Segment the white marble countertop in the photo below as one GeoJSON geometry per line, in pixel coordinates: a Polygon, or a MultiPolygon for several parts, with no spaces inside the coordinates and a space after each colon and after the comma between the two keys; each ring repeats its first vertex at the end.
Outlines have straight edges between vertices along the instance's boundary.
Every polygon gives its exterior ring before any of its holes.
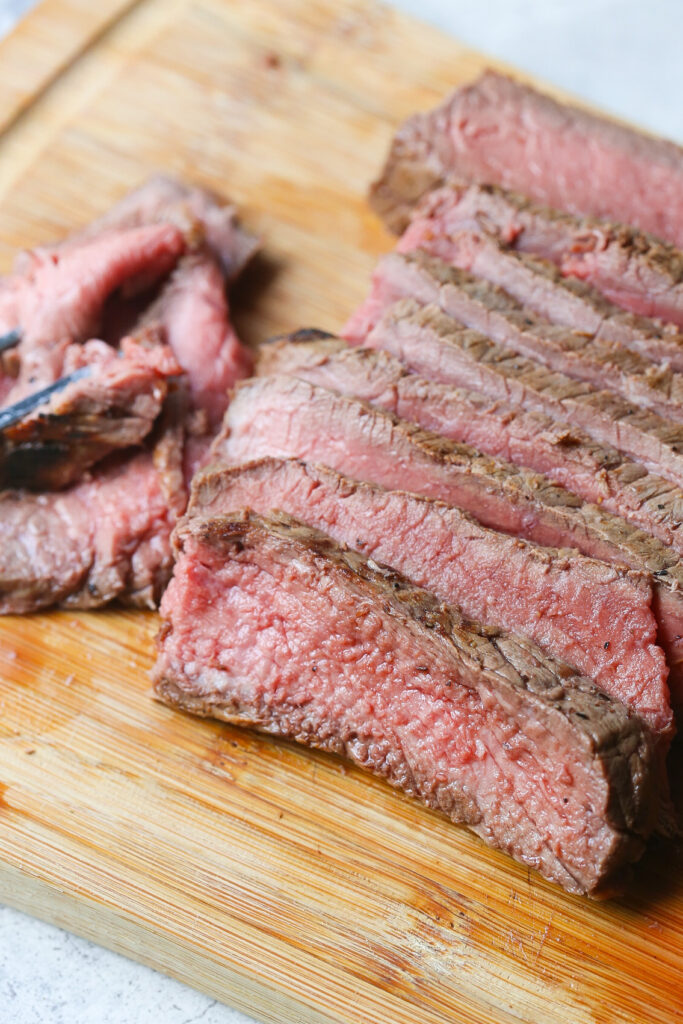
{"type": "MultiPolygon", "coordinates": [[[[683,140],[683,62],[679,51],[683,37],[683,2],[677,0],[510,0],[398,0],[395,5],[443,28],[474,47],[511,62],[597,104],[674,139],[683,140]]],[[[248,1024],[250,1019],[156,972],[8,908],[0,908],[0,1021],[4,1024],[160,1024],[248,1024]]],[[[0,35],[7,31],[33,0],[0,0],[0,35]]]]}

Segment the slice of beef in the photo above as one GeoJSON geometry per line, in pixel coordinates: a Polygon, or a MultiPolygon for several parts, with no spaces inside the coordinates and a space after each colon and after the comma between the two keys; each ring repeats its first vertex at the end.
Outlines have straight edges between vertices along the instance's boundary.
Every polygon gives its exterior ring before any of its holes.
{"type": "Polygon", "coordinates": [[[366,339],[368,346],[387,350],[416,373],[429,379],[470,389],[521,408],[538,412],[580,428],[598,443],[610,445],[678,487],[683,486],[683,428],[635,406],[609,391],[597,390],[497,345],[480,333],[464,328],[436,306],[426,306],[407,298],[391,307],[366,339]]]}
{"type": "Polygon", "coordinates": [[[457,508],[438,501],[350,479],[323,466],[292,460],[266,458],[239,468],[205,472],[196,479],[189,514],[216,515],[247,507],[265,515],[276,508],[389,566],[448,603],[457,606],[467,618],[529,637],[550,654],[577,667],[605,690],[625,701],[657,730],[671,731],[672,718],[668,703],[665,658],[656,643],[656,625],[651,608],[651,589],[646,577],[565,551],[540,547],[485,528],[457,508]]]}
{"type": "Polygon", "coordinates": [[[127,453],[114,456],[75,486],[61,492],[37,494],[21,490],[8,490],[0,493],[0,520],[3,525],[3,542],[0,546],[0,613],[24,613],[55,605],[77,608],[97,608],[116,599],[136,607],[155,608],[172,571],[173,559],[170,537],[176,522],[185,509],[187,497],[182,469],[182,432],[177,415],[169,410],[165,415],[168,424],[160,426],[145,450],[133,455],[127,453]]]}
{"type": "MultiPolygon", "coordinates": [[[[683,376],[663,366],[619,346],[601,342],[593,335],[553,324],[522,306],[509,294],[486,280],[418,250],[414,252],[392,253],[382,259],[373,274],[371,294],[353,319],[374,327],[373,317],[379,319],[385,309],[400,298],[412,296],[425,305],[433,303],[464,326],[479,331],[500,345],[575,379],[588,382],[593,388],[610,390],[636,405],[679,423],[683,422],[683,376]]],[[[358,334],[351,322],[351,328],[342,332],[354,342],[358,334]]]]}
{"type": "Polygon", "coordinates": [[[65,352],[69,344],[96,337],[106,297],[118,289],[125,288],[133,291],[163,277],[173,268],[185,247],[184,238],[178,229],[168,224],[158,224],[105,235],[82,245],[35,259],[30,270],[14,278],[16,304],[15,323],[21,330],[21,341],[16,351],[20,365],[18,379],[5,400],[10,404],[59,378],[63,372],[65,352]]]}
{"type": "Polygon", "coordinates": [[[182,372],[169,347],[149,336],[144,345],[140,334],[136,339],[124,339],[120,355],[102,342],[94,341],[66,350],[65,371],[87,366],[88,373],[50,397],[47,402],[0,431],[0,487],[26,487],[34,490],[63,488],[79,479],[85,470],[112,452],[140,445],[151,431],[168,392],[168,378],[182,372]]]}
{"type": "Polygon", "coordinates": [[[609,449],[590,448],[574,429],[536,413],[527,413],[469,391],[435,383],[410,374],[385,351],[348,348],[343,341],[323,332],[300,331],[260,347],[257,372],[290,374],[345,395],[358,397],[452,440],[473,445],[497,459],[485,459],[459,445],[466,486],[449,497],[485,525],[551,547],[574,548],[588,556],[650,574],[660,641],[670,668],[669,683],[674,704],[683,706],[683,563],[670,545],[682,546],[678,534],[682,517],[680,492],[631,463],[612,463],[609,449]],[[572,492],[595,494],[595,504],[581,502],[572,492]],[[512,463],[547,472],[546,477],[517,469],[512,463]],[[569,490],[548,482],[554,471],[569,490]],[[623,520],[644,523],[643,532],[623,520]],[[617,511],[624,519],[609,513],[617,511]]]}
{"type": "MultiPolygon", "coordinates": [[[[556,266],[548,261],[504,246],[494,237],[486,233],[465,230],[449,236],[446,245],[436,235],[433,240],[434,252],[428,238],[422,237],[422,249],[438,257],[443,250],[449,262],[502,288],[524,307],[554,323],[561,324],[594,336],[599,343],[605,341],[632,351],[649,360],[666,363],[677,372],[683,371],[683,334],[675,326],[626,312],[602,296],[599,291],[584,281],[562,275],[556,266]]],[[[404,252],[408,239],[400,239],[397,248],[404,252]]]]}
{"type": "Polygon", "coordinates": [[[371,204],[395,231],[403,229],[412,206],[424,192],[453,176],[469,181],[491,183],[521,192],[536,201],[574,213],[621,220],[683,247],[683,148],[649,136],[573,106],[561,104],[535,90],[495,71],[487,71],[474,83],[456,91],[437,109],[411,117],[397,132],[380,179],[372,186],[371,204]]]}
{"type": "MultiPolygon", "coordinates": [[[[555,656],[571,660],[582,672],[594,674],[605,688],[635,706],[658,730],[666,731],[671,723],[665,659],[653,644],[657,628],[651,609],[651,590],[643,575],[583,558],[575,552],[546,550],[481,526],[461,513],[458,527],[463,589],[459,603],[471,617],[486,615],[488,623],[521,632],[546,646],[555,656]],[[554,631],[560,620],[570,628],[563,592],[568,573],[574,572],[593,599],[576,601],[577,633],[573,640],[554,631]],[[603,620],[598,611],[613,586],[615,595],[624,586],[624,617],[613,610],[603,620]],[[619,638],[601,630],[618,619],[623,626],[633,614],[636,629],[618,627],[619,638]],[[476,549],[486,569],[481,578],[468,561],[476,549]],[[594,590],[599,576],[608,586],[594,590]],[[544,597],[532,593],[536,587],[545,588],[544,597]],[[466,590],[468,577],[476,593],[466,590]]],[[[258,378],[239,387],[226,414],[223,431],[213,446],[213,458],[229,464],[270,456],[318,461],[346,475],[393,489],[400,488],[470,509],[483,497],[488,480],[470,472],[473,453],[367,405],[294,378],[258,378]]],[[[427,563],[430,529],[426,523],[419,528],[422,556],[427,563]]],[[[455,532],[459,512],[453,511],[450,529],[455,532]]],[[[375,499],[377,515],[382,498],[375,499]]]]}
{"type": "Polygon", "coordinates": [[[191,712],[249,726],[348,757],[457,821],[465,822],[484,839],[574,892],[596,892],[612,884],[620,867],[638,858],[651,825],[654,790],[650,741],[638,719],[565,666],[546,658],[528,642],[464,622],[456,611],[399,577],[286,516],[264,518],[246,512],[186,520],[177,535],[181,551],[161,608],[164,618],[154,679],[159,699],[191,712]]]}
{"type": "Polygon", "coordinates": [[[551,261],[565,274],[586,280],[611,302],[635,314],[683,325],[683,255],[680,250],[625,226],[602,221],[583,219],[534,205],[523,197],[491,186],[465,186],[455,184],[429,195],[417,211],[401,242],[405,249],[424,248],[448,261],[451,248],[450,238],[462,230],[486,230],[506,245],[551,261]]]}
{"type": "Polygon", "coordinates": [[[386,351],[347,347],[342,340],[329,337],[304,341],[295,335],[273,340],[260,348],[258,374],[281,373],[304,377],[307,381],[369,402],[447,438],[473,446],[481,452],[540,473],[584,500],[621,517],[683,555],[683,493],[674,485],[624,457],[612,447],[597,444],[582,430],[538,412],[529,412],[477,392],[431,381],[410,372],[386,351]]]}
{"type": "Polygon", "coordinates": [[[230,322],[223,275],[219,265],[208,249],[204,248],[184,255],[156,301],[147,312],[143,322],[160,323],[175,355],[186,374],[193,408],[206,411],[208,419],[207,430],[217,429],[228,402],[228,391],[236,382],[251,373],[252,357],[247,348],[241,344],[230,322]]]}
{"type": "Polygon", "coordinates": [[[227,281],[232,283],[259,248],[259,241],[239,225],[236,208],[211,191],[197,186],[188,184],[165,174],[155,174],[140,186],[126,195],[102,216],[55,245],[42,247],[18,257],[17,270],[24,271],[36,256],[42,257],[58,250],[79,246],[106,233],[145,227],[153,224],[170,223],[180,228],[190,241],[205,242],[219,262],[227,281]]]}

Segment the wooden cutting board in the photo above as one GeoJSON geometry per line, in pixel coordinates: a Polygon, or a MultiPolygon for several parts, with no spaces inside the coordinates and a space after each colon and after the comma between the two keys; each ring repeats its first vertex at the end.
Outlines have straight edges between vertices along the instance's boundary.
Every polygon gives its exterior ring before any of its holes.
{"type": "MultiPolygon", "coordinates": [[[[154,703],[148,689],[156,616],[115,611],[90,614],[59,613],[0,621],[0,899],[145,962],[266,1021],[419,1024],[455,1022],[561,1024],[682,1021],[683,861],[680,844],[653,844],[625,898],[600,905],[566,895],[457,827],[339,760],[222,725],[191,719],[154,703]]],[[[384,8],[359,1],[309,0],[46,0],[0,47],[0,270],[8,269],[15,249],[58,235],[96,215],[151,171],[161,167],[222,191],[237,200],[249,225],[263,235],[264,256],[247,276],[237,301],[237,323],[250,342],[303,324],[336,329],[364,294],[375,258],[392,244],[365,204],[366,186],[379,167],[395,123],[492,63],[436,32],[384,8]]]]}

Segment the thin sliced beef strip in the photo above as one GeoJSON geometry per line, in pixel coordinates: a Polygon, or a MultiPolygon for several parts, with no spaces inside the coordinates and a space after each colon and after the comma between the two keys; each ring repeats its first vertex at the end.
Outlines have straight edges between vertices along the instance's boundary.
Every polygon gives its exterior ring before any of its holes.
{"type": "MultiPolygon", "coordinates": [[[[482,231],[463,230],[445,238],[421,236],[421,249],[500,287],[515,298],[522,306],[548,320],[594,336],[597,341],[614,344],[655,362],[665,363],[678,373],[683,372],[683,333],[671,324],[626,312],[608,300],[593,286],[576,278],[563,276],[555,265],[551,262],[505,246],[492,235],[482,231]]],[[[411,251],[412,245],[408,233],[398,242],[398,251],[411,251]]]]}
{"type": "Polygon", "coordinates": [[[76,379],[20,419],[0,431],[0,487],[26,487],[32,490],[63,488],[79,479],[86,470],[114,451],[139,446],[152,430],[168,391],[168,379],[182,372],[171,351],[152,329],[124,340],[119,354],[102,342],[94,341],[72,346],[65,353],[65,372],[87,368],[87,376],[76,379]]]}
{"type": "Polygon", "coordinates": [[[551,547],[574,548],[587,556],[647,573],[654,591],[653,609],[658,623],[658,638],[667,658],[672,701],[683,711],[683,566],[677,553],[669,546],[681,520],[680,494],[665,481],[647,474],[634,464],[614,462],[606,450],[587,448],[574,429],[535,413],[526,413],[476,393],[434,383],[411,374],[385,351],[349,348],[341,339],[310,329],[275,339],[259,348],[258,374],[290,374],[344,395],[359,398],[450,439],[473,446],[497,458],[486,459],[460,445],[464,478],[469,482],[451,499],[487,526],[551,547]],[[517,466],[546,470],[549,479],[555,470],[560,480],[553,484],[545,477],[517,466]],[[575,494],[584,490],[595,495],[595,504],[582,502],[575,494]],[[645,532],[625,520],[644,520],[645,532]],[[614,504],[624,519],[607,511],[614,504]]]}
{"type": "Polygon", "coordinates": [[[683,484],[683,428],[636,406],[609,391],[595,389],[495,344],[479,332],[464,328],[435,305],[425,305],[410,299],[404,299],[390,307],[365,340],[367,346],[388,351],[420,376],[442,383],[473,390],[523,409],[540,413],[584,431],[598,444],[610,446],[680,488],[683,484]]]}
{"type": "Polygon", "coordinates": [[[671,245],[667,245],[624,225],[579,218],[535,205],[522,196],[495,187],[453,184],[428,196],[417,210],[401,241],[402,248],[411,249],[426,248],[448,260],[449,239],[464,229],[489,232],[509,247],[552,261],[564,275],[575,276],[588,282],[612,303],[637,315],[660,319],[683,327],[683,252],[671,245]]]}

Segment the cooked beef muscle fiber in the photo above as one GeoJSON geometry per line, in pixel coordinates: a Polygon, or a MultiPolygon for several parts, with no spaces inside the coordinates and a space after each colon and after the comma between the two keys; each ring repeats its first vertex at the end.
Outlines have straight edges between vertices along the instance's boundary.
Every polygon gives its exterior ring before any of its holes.
{"type": "Polygon", "coordinates": [[[73,366],[89,372],[52,396],[47,402],[0,431],[0,487],[25,487],[34,490],[63,488],[79,479],[85,470],[113,451],[138,446],[151,431],[168,392],[168,379],[182,372],[169,347],[151,337],[156,332],[146,331],[136,338],[124,339],[119,354],[102,342],[93,341],[70,347],[65,356],[66,369],[70,373],[73,366]],[[147,344],[141,344],[143,334],[147,344]]]}
{"type": "Polygon", "coordinates": [[[525,641],[465,623],[456,611],[399,577],[286,516],[264,518],[245,512],[186,520],[176,534],[180,550],[172,581],[164,596],[155,683],[159,698],[188,711],[246,725],[346,756],[457,821],[463,821],[486,840],[574,892],[593,893],[611,885],[622,866],[639,857],[652,822],[653,796],[652,754],[649,738],[638,719],[567,667],[550,660],[525,641]]]}
{"type": "Polygon", "coordinates": [[[3,541],[0,547],[0,613],[25,613],[56,605],[75,608],[96,608],[116,599],[135,607],[155,608],[173,569],[170,535],[186,505],[187,495],[182,469],[183,439],[182,426],[158,427],[158,438],[150,438],[147,449],[132,455],[119,454],[101,464],[84,480],[64,491],[39,495],[17,490],[0,492],[0,519],[3,529],[3,541]]]}
{"type": "Polygon", "coordinates": [[[678,423],[683,423],[683,376],[638,354],[610,343],[599,341],[592,335],[554,324],[521,305],[508,293],[487,281],[421,252],[402,254],[389,254],[375,271],[371,295],[343,333],[352,341],[358,337],[352,323],[358,318],[366,332],[359,331],[362,340],[387,306],[403,296],[411,295],[426,304],[435,303],[462,325],[481,332],[499,345],[600,390],[610,390],[632,403],[678,423]]]}
{"type": "MultiPolygon", "coordinates": [[[[586,501],[619,516],[683,555],[683,491],[621,455],[611,446],[597,444],[582,430],[540,413],[521,409],[474,391],[432,381],[411,373],[386,351],[349,347],[341,340],[330,337],[303,341],[294,335],[275,339],[260,348],[258,372],[292,374],[350,396],[365,400],[455,441],[466,443],[489,455],[537,472],[586,501]]],[[[542,489],[542,482],[536,481],[535,489],[542,489]]]]}
{"type": "Polygon", "coordinates": [[[611,392],[593,388],[495,344],[479,332],[464,328],[435,305],[425,305],[410,299],[404,299],[389,308],[365,341],[368,346],[387,350],[412,370],[429,379],[469,389],[527,410],[540,413],[583,430],[600,445],[610,446],[679,487],[683,487],[683,427],[637,407],[611,392]]]}
{"type": "MultiPolygon", "coordinates": [[[[495,236],[484,231],[462,230],[444,237],[426,231],[419,236],[419,248],[502,288],[525,308],[552,322],[592,336],[599,342],[612,344],[631,351],[651,361],[669,364],[673,371],[683,372],[683,334],[675,325],[627,312],[608,300],[593,286],[574,277],[564,276],[554,264],[549,261],[503,245],[495,236]]],[[[414,247],[410,229],[399,241],[397,250],[410,253],[414,247]]]]}
{"type": "MultiPolygon", "coordinates": [[[[365,500],[365,514],[384,524],[383,532],[400,534],[400,519],[410,521],[427,569],[432,541],[439,548],[446,544],[457,561],[459,604],[468,617],[530,636],[555,656],[568,661],[635,708],[660,731],[667,732],[671,725],[666,662],[657,644],[651,590],[646,576],[584,558],[575,552],[546,549],[487,528],[455,507],[440,517],[430,502],[414,505],[408,500],[366,490],[356,499],[350,496],[346,505],[365,500]]],[[[472,452],[366,405],[294,378],[260,378],[239,387],[226,415],[223,432],[214,443],[213,458],[231,464],[269,456],[319,461],[344,474],[388,488],[400,488],[463,507],[463,491],[471,509],[484,481],[470,481],[468,460],[472,452]]],[[[388,545],[379,557],[387,562],[388,545]]],[[[359,524],[357,537],[365,539],[359,524]]],[[[323,499],[322,485],[316,495],[323,499]]]]}
{"type": "Polygon", "coordinates": [[[204,457],[227,399],[226,390],[248,372],[250,361],[230,326],[224,279],[234,279],[257,245],[237,224],[235,210],[208,193],[159,176],[152,179],[94,224],[56,245],[39,248],[18,258],[14,274],[0,282],[0,316],[9,315],[22,334],[18,345],[2,357],[11,385],[0,379],[0,392],[7,403],[80,366],[89,372],[4,432],[0,460],[3,484],[67,488],[55,493],[18,488],[0,492],[3,544],[0,553],[0,613],[32,611],[55,604],[94,608],[114,600],[149,608],[156,605],[172,570],[171,532],[187,504],[187,481],[204,457]],[[148,292],[172,271],[156,302],[117,349],[89,336],[112,311],[104,303],[125,305],[128,295],[148,292]]]}
{"type": "Polygon", "coordinates": [[[676,489],[631,463],[613,462],[606,451],[603,459],[582,454],[582,444],[573,429],[535,413],[526,413],[468,391],[434,383],[411,374],[385,351],[349,348],[341,339],[308,329],[272,341],[259,349],[258,373],[289,374],[348,396],[359,398],[459,443],[460,460],[450,457],[454,475],[459,467],[461,486],[448,500],[468,511],[486,526],[551,547],[574,548],[589,557],[648,573],[654,593],[653,608],[658,624],[658,640],[667,655],[672,702],[683,707],[683,565],[668,536],[681,521],[680,498],[676,489]],[[595,504],[581,502],[578,497],[542,476],[513,466],[512,461],[533,469],[558,470],[558,477],[578,493],[598,487],[595,504]],[[648,525],[645,533],[607,510],[613,504],[624,516],[648,525]],[[653,528],[670,505],[671,527],[663,520],[661,532],[653,528]],[[486,458],[463,446],[471,444],[497,459],[486,458]]]}
{"type": "Polygon", "coordinates": [[[649,136],[573,106],[561,104],[531,88],[497,72],[487,71],[474,83],[457,90],[435,110],[413,116],[397,132],[381,177],[372,188],[371,203],[394,230],[402,230],[414,204],[423,194],[451,176],[474,182],[487,182],[518,191],[543,204],[575,213],[623,221],[683,247],[683,149],[675,144],[649,136]]]}
{"type": "Polygon", "coordinates": [[[464,229],[489,232],[507,246],[545,259],[555,264],[563,274],[578,277],[588,282],[613,303],[635,314],[683,325],[683,252],[624,225],[584,219],[535,205],[522,196],[487,185],[453,185],[430,194],[417,210],[400,243],[403,249],[426,248],[448,260],[449,239],[464,229]]]}

